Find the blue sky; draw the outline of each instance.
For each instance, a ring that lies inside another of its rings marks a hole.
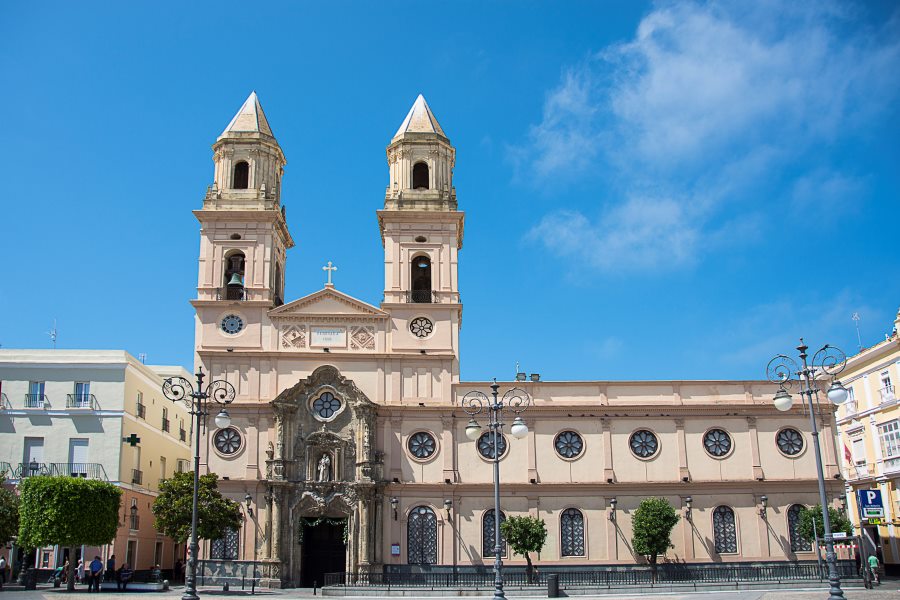
[[[770,355],[792,350],[801,334],[814,346],[829,342],[853,351],[858,344],[851,313],[859,312],[863,345],[873,345],[889,331],[900,302],[898,99],[900,92],[900,10],[890,3],[648,3],[629,2],[289,3],[16,3],[6,6],[0,25],[3,130],[0,159],[4,167],[0,344],[5,348],[50,346],[47,332],[56,318],[61,348],[123,348],[154,363],[191,364],[198,227],[193,214],[213,176],[210,147],[251,90],[256,90],[288,161],[282,195],[296,247],[287,254],[286,297],[293,300],[321,288],[325,260],[337,263],[337,288],[376,305],[381,300],[383,269],[375,212],[381,205],[388,174],[384,149],[418,93],[423,93],[457,150],[455,179],[460,207],[468,213],[459,273],[463,298],[462,374],[465,379],[511,378],[516,362],[547,379],[761,378]]]

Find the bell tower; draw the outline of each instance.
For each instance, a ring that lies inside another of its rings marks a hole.
[[[198,346],[221,346],[260,345],[259,334],[246,335],[266,320],[265,311],[283,304],[286,251],[294,245],[286,224],[285,211],[281,204],[281,182],[286,162],[284,154],[275,138],[256,93],[252,92],[213,146],[214,180],[207,190],[202,209],[193,211],[201,226],[201,236],[197,298],[194,302],[202,330],[197,339]],[[227,323],[223,316],[232,317]]]
[[[393,350],[415,350],[423,354],[452,353],[454,380],[458,379],[458,335],[462,311],[458,283],[458,251],[462,248],[464,213],[458,210],[453,178],[455,150],[423,96],[419,95],[387,148],[389,179],[383,209],[377,213],[385,254],[384,308],[390,311],[394,321]]]

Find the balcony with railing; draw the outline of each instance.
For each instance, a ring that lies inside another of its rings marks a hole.
[[[887,385],[879,390],[880,395],[882,403],[886,403],[893,402],[896,397],[894,391],[893,385]]]
[[[141,470],[137,469],[132,469],[132,479],[131,484],[142,485],[142,478],[143,474]]]
[[[162,431],[167,432],[171,431],[170,430],[170,421],[167,419],[163,418],[161,422],[161,427]]]
[[[46,394],[25,394],[25,408],[44,409],[48,401]]]
[[[232,300],[243,301],[249,299],[247,291],[244,287],[232,286],[217,289],[216,300]]]
[[[75,394],[67,394],[67,398],[66,407],[72,409],[87,409],[96,410],[97,406],[95,394]]]
[[[0,463],[0,470],[8,469],[8,479],[19,479],[32,476],[67,476],[108,481],[108,477],[102,464],[98,463],[41,463],[33,461],[29,463]]]
[[[131,514],[129,517],[129,530],[139,530],[140,524],[140,519],[139,515],[135,514]]]
[[[432,290],[411,290],[406,292],[406,303],[438,303],[438,295],[436,291]]]
[[[146,411],[146,407],[143,403],[138,403],[136,407],[136,411],[137,415],[138,418],[145,419]]]
[[[183,427],[179,427],[179,440],[182,442],[186,442],[186,431]]]

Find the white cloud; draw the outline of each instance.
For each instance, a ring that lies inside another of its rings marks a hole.
[[[547,95],[542,122],[530,128],[528,144],[518,153],[538,182],[555,183],[604,162],[614,167],[609,189],[622,190],[619,198],[594,211],[570,210],[546,215],[530,234],[561,255],[578,255],[600,269],[659,268],[689,264],[721,238],[719,221],[727,203],[731,219],[728,227],[747,233],[755,229],[760,198],[797,207],[814,200],[836,206],[859,197],[866,186],[824,163],[810,167],[813,151],[852,136],[897,95],[900,36],[896,19],[877,32],[858,27],[845,7],[817,3],[804,5],[682,2],[659,5],[640,22],[633,40],[606,48],[578,66],[566,70],[558,87]],[[789,197],[777,197],[783,188]]]

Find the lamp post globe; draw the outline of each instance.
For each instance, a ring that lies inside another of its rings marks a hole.
[[[517,439],[521,439],[527,436],[529,430],[527,426],[524,422],[521,417],[517,416],[514,420],[510,430],[511,435]]]
[[[849,393],[848,391],[839,380],[835,379],[827,391],[827,397],[833,404],[838,405],[844,404],[849,399]]]
[[[774,406],[780,411],[785,411],[789,410],[792,406],[793,400],[792,396],[784,389],[780,389],[776,394],[773,400]]]
[[[465,430],[466,437],[470,440],[473,441],[477,440],[481,433],[481,427],[473,417],[468,423]]]
[[[215,418],[215,423],[218,428],[223,429],[229,427],[231,423],[231,419],[230,416],[225,409],[221,409]]]

